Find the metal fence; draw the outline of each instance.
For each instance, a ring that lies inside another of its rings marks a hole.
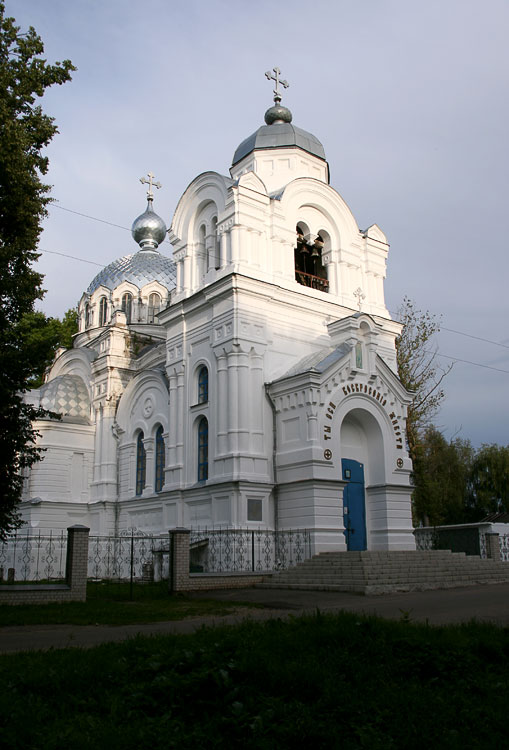
[[[117,536],[90,536],[89,540],[88,563],[88,578],[94,581],[115,581],[146,582],[166,580],[169,578],[170,559],[170,538],[168,534],[157,536],[148,535],[136,530],[129,530]]]
[[[486,533],[486,528],[477,527],[450,529],[438,527],[427,527],[425,528],[415,528],[414,533],[417,550],[427,550],[450,549],[454,552],[464,552],[468,555],[477,555],[484,559],[488,557]],[[504,562],[509,562],[509,535],[499,534],[500,560]]]
[[[67,531],[37,530],[28,527],[11,535],[4,541],[0,541],[0,582],[52,582],[65,580],[66,574],[67,540]]]
[[[500,557],[501,561],[505,562],[509,562],[509,535],[499,535]]]
[[[190,548],[191,572],[217,572],[264,572],[285,569],[311,558],[311,538],[309,530],[285,530],[281,531],[234,529],[191,529]]]

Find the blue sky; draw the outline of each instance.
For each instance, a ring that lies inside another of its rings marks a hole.
[[[378,222],[391,243],[386,291],[387,306],[394,313],[405,295],[442,318],[443,326],[470,336],[442,330],[436,341],[445,367],[452,358],[483,364],[484,368],[458,361],[445,381],[446,401],[435,421],[447,437],[468,437],[477,445],[486,442],[509,443],[508,230],[504,227],[509,193],[508,135],[509,91],[509,4],[504,0],[429,0],[425,4],[411,0],[290,0],[249,2],[228,0],[72,0],[7,0],[6,9],[23,29],[32,24],[44,40],[48,61],[70,58],[78,68],[71,83],[49,90],[43,100],[44,111],[54,116],[60,131],[48,149],[54,199],[39,248],[43,251],[39,264],[48,291],[41,307],[49,315],[60,315],[75,304],[100,266],[136,249],[127,230],[145,206],[145,190],[137,180],[151,169],[163,184],[154,205],[169,226],[178,199],[195,175],[209,169],[227,174],[235,147],[263,122],[263,113],[270,104],[272,88],[263,73],[277,64],[290,84],[283,101],[292,110],[295,124],[314,133],[323,142],[330,167],[332,184],[346,200],[362,228]],[[112,226],[76,215],[72,210],[118,225]],[[57,256],[57,251],[83,259],[79,261]],[[504,345],[489,344],[472,336]]]

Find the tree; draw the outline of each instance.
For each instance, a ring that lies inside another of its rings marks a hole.
[[[22,35],[13,18],[5,17],[5,4],[0,0],[0,160],[0,536],[21,524],[16,509],[21,493],[23,471],[40,457],[31,420],[41,417],[43,412],[23,403],[22,395],[34,373],[25,338],[20,335],[23,316],[33,312],[34,301],[43,297],[42,276],[33,269],[42,220],[47,214],[50,187],[40,180],[48,168],[48,160],[43,151],[57,131],[53,118],[44,114],[36,99],[42,96],[48,87],[68,81],[74,68],[69,59],[50,66],[42,56],[44,45],[33,28]]]
[[[441,369],[437,363],[437,349],[433,345],[433,336],[440,331],[439,320],[428,311],[420,311],[409,298],[405,297],[398,311],[398,317],[404,327],[396,342],[398,374],[403,385],[414,394],[414,399],[408,410],[407,423],[407,438],[412,459],[414,459],[419,440],[419,431],[431,423],[445,394],[441,386],[443,380],[453,366]]]
[[[33,374],[26,383],[29,388],[38,388],[43,382],[45,372],[53,361],[57,349],[61,347],[72,348],[73,335],[78,331],[77,313],[76,309],[70,309],[65,314],[63,319],[47,317],[41,312],[32,312],[24,314],[18,326],[19,335],[23,342],[23,347],[30,359],[30,368]]]
[[[474,453],[470,441],[457,438],[448,442],[442,434],[433,424],[419,432],[419,440],[414,461],[414,478],[413,509],[415,522],[426,526],[466,522],[467,518],[466,502]]]
[[[470,480],[470,491],[468,500],[469,520],[474,521],[480,520],[490,513],[503,512],[509,512],[509,446],[501,446],[494,444],[483,444],[477,452],[472,464]]]
[[[396,340],[398,374],[404,386],[415,396],[408,409],[406,429],[409,453],[413,463],[412,479],[414,484],[413,503],[414,523],[441,523],[445,512],[438,507],[443,500],[443,495],[434,484],[432,474],[435,454],[440,444],[443,450],[448,444],[439,431],[432,427],[432,419],[436,414],[444,395],[441,383],[453,365],[445,369],[439,367],[437,361],[437,350],[433,343],[434,335],[440,331],[439,320],[428,311],[420,311],[409,298],[405,297],[402,305],[398,311],[398,317],[404,326],[400,335]]]

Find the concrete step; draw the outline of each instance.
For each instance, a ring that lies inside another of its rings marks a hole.
[[[292,568],[265,578],[260,586],[268,588],[291,588],[307,590],[354,591],[361,593],[384,593],[388,592],[448,588],[509,581],[509,565],[503,563],[444,550],[432,551],[325,552]]]

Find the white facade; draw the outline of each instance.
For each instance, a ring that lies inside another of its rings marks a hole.
[[[395,339],[402,328],[389,317],[383,291],[388,249],[386,238],[376,224],[362,232],[342,197],[328,184],[329,168],[315,137],[277,121],[258,130],[230,170],[230,178],[211,171],[199,175],[183,193],[169,231],[175,267],[152,247],[113,264],[115,273],[101,272],[80,302],[80,329],[72,350],[60,352],[40,392],[32,392],[31,399],[65,415],[61,422],[46,420],[36,424],[47,452],[28,478],[22,512],[31,525],[62,527],[81,521],[98,534],[133,527],[147,531],[165,531],[172,527],[311,528],[315,550],[345,549],[352,539],[344,531],[344,458],[358,461],[364,473],[365,546],[370,549],[413,549],[409,476],[411,468],[404,436],[406,409],[411,399],[396,376]]]

